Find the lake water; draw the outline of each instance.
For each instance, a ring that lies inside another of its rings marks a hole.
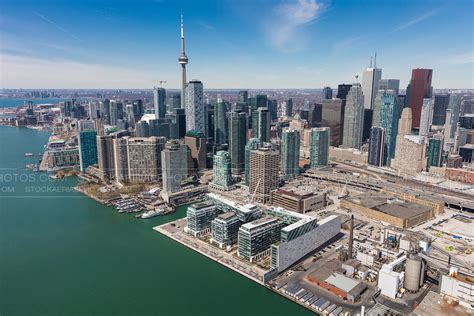
[[[139,220],[130,215],[120,215],[112,208],[104,206],[72,190],[78,179],[72,178],[56,182],[48,179],[46,175],[22,169],[26,163],[36,163],[39,157],[24,157],[25,152],[40,153],[50,134],[33,130],[0,126],[0,316],[19,315],[128,315],[203,315],[236,315],[278,315],[293,316],[314,314],[244,277],[152,230],[153,226],[185,216],[185,209],[181,208],[171,215],[144,220]]]

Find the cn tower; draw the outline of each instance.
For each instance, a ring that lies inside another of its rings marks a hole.
[[[178,63],[181,64],[182,68],[182,82],[181,103],[181,108],[184,109],[185,107],[185,88],[187,83],[186,78],[186,65],[188,62],[188,58],[185,53],[184,31],[183,15],[181,13],[181,53],[178,59]]]

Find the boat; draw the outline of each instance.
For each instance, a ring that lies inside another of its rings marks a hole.
[[[158,209],[157,209],[149,211],[143,213],[140,218],[145,219],[146,219],[161,215],[164,213],[164,209],[160,208]]]
[[[33,155],[33,153],[29,152],[28,152],[23,155],[26,157],[32,157]]]

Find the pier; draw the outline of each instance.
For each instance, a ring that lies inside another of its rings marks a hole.
[[[154,230],[199,253],[254,281],[261,285],[264,285],[264,276],[268,271],[246,261],[239,259],[234,255],[212,245],[198,238],[193,237],[184,232],[187,221],[186,217],[178,220],[154,227]]]

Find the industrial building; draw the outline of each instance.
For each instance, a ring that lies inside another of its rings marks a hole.
[[[440,294],[459,302],[459,304],[469,308],[472,308],[474,305],[474,276],[469,276],[458,272],[458,268],[451,267],[448,275],[443,275],[441,279],[440,290]]]
[[[379,221],[401,228],[407,228],[412,227],[432,219],[435,215],[434,208],[430,206],[398,199],[390,195],[379,193],[368,192],[352,197],[347,197],[341,200],[341,207],[361,214],[373,220]]]
[[[412,292],[417,292],[422,286],[424,281],[425,267],[425,263],[419,255],[415,253],[410,253],[407,255],[403,255],[391,262],[383,265],[379,272],[378,287],[381,291],[381,294],[391,298],[395,299],[399,293],[402,293],[402,288],[407,291]]]
[[[272,190],[270,204],[281,207],[294,212],[301,213],[305,213],[321,209],[327,206],[327,193],[323,191],[315,191],[313,186],[288,185],[273,191]]]
[[[329,291],[333,294],[342,298],[350,302],[356,302],[361,296],[363,292],[367,289],[367,285],[354,279],[348,277],[337,271],[343,269],[338,269],[339,265],[335,266],[334,264],[327,264],[305,278],[310,282],[316,284],[316,285]]]

